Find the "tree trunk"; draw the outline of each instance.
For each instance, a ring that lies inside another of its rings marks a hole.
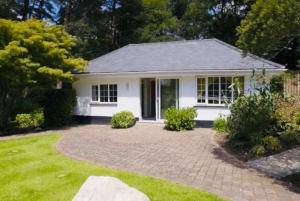
[[[37,15],[38,19],[42,19],[43,15],[43,14],[44,0],[40,0],[38,11],[38,17]]]
[[[111,23],[112,39],[112,44],[113,48],[117,48],[118,47],[117,38],[117,32],[116,17],[116,12],[117,0],[113,0],[112,2],[111,15]]]
[[[24,0],[23,3],[23,7],[22,20],[27,20],[28,19],[29,9],[29,0]]]
[[[67,3],[65,13],[64,24],[65,28],[67,27],[70,21],[72,10],[72,0],[67,0]]]

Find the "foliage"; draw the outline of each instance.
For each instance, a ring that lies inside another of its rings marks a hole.
[[[14,114],[19,101],[24,98],[29,90],[34,87],[43,88],[50,88],[56,85],[59,80],[68,81],[74,81],[73,71],[82,71],[86,63],[83,59],[73,57],[70,51],[75,44],[75,39],[64,31],[62,26],[48,25],[44,22],[37,20],[31,20],[20,22],[0,19],[0,130],[4,129],[9,120],[14,118]]]
[[[37,128],[43,126],[44,122],[44,114],[42,109],[37,109],[39,110],[36,110],[31,113],[23,114],[19,114],[16,116],[16,120],[17,124],[20,129],[28,129]]]
[[[228,126],[230,133],[230,139],[233,141],[245,141],[249,146],[256,144],[264,134],[267,130],[269,125],[273,125],[277,123],[274,116],[275,111],[274,96],[268,93],[264,94],[260,93],[253,93],[253,94],[245,96],[240,97],[234,101],[231,107],[231,114],[228,118]]]
[[[282,51],[285,47],[291,48],[291,43],[295,38],[299,37],[300,23],[300,0],[257,0],[251,8],[251,10],[238,28],[239,39],[236,44],[241,48],[252,53],[270,58],[275,56]],[[300,59],[300,55],[298,53],[298,59]]]
[[[75,90],[71,89],[55,89],[53,90],[49,90],[46,94],[46,99],[44,105],[45,125],[50,127],[65,126],[70,124],[72,120],[73,110],[76,103],[76,94]]]
[[[126,183],[130,186],[138,189],[148,195],[151,201],[177,201],[190,200],[221,201],[222,199],[216,196],[197,189],[188,187],[163,180],[131,173],[101,166],[94,165],[89,163],[71,159],[59,153],[55,147],[55,145],[60,138],[60,135],[52,133],[46,135],[34,136],[0,141],[0,185],[1,187],[0,200],[11,201],[63,201],[72,200],[75,195],[78,191],[80,187],[90,175],[101,176],[110,176],[115,177]]]
[[[143,42],[165,41],[172,40],[176,39],[176,33],[178,33],[179,27],[179,23],[177,18],[173,16],[171,11],[169,8],[170,0],[143,0],[144,11],[139,17],[143,23],[143,26],[137,29],[137,33],[140,37],[139,40]]]
[[[195,119],[197,115],[196,109],[194,108],[184,108],[178,109],[174,107],[170,107],[172,108],[168,108],[165,113],[165,127],[170,130],[180,131],[183,130],[191,130],[194,128],[195,124],[194,118]]]
[[[182,34],[185,38],[189,39],[208,38],[217,38],[229,43],[233,44],[236,40],[236,28],[240,23],[240,22],[246,15],[253,1],[238,0],[234,1],[227,0],[221,1],[201,0],[203,1],[195,0],[191,0],[183,16],[182,23],[183,23]]]
[[[254,74],[251,83],[254,85],[251,87],[257,90],[253,91],[248,95],[242,96],[235,100],[231,106],[231,114],[228,118],[228,127],[230,142],[231,146],[242,151],[247,154],[249,153],[253,156],[261,156],[267,154],[269,154],[283,150],[300,143],[300,128],[298,124],[300,121],[300,102],[298,98],[290,97],[285,97],[282,95],[272,94],[270,90],[270,86],[266,80],[264,73],[260,74]]]
[[[289,128],[285,130],[284,130],[282,134],[281,133],[280,137],[285,143],[292,144],[292,145],[295,144],[300,143],[300,129],[298,128]]]
[[[132,112],[127,111],[124,111],[114,114],[111,120],[111,124],[112,128],[127,128],[132,127],[135,123],[135,118]]]
[[[281,147],[280,140],[276,137],[271,136],[267,136],[262,139],[262,143],[267,150],[272,151],[277,151],[281,149]]]
[[[266,153],[265,147],[263,145],[259,144],[256,144],[258,145],[253,146],[250,151],[250,152],[252,155],[257,157],[262,156]]]
[[[290,125],[294,125],[299,123],[300,105],[300,101],[298,97],[281,97],[277,99],[276,100],[276,109],[275,114],[279,124],[283,127],[287,127]]]
[[[281,94],[281,96],[284,92],[284,74],[280,74],[282,75],[276,75],[271,78],[270,83],[270,92],[273,93]]]
[[[227,119],[223,117],[221,117],[216,119],[215,119],[213,123],[213,128],[217,131],[221,133],[225,133],[228,132],[228,126]]]

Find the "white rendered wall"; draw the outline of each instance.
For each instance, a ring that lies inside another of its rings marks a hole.
[[[132,112],[138,118],[140,114],[140,84],[138,78],[83,78],[73,84],[73,88],[76,90],[77,96],[77,104],[74,112],[76,116],[77,115],[90,116],[107,116],[109,117],[120,111],[126,110]],[[118,99],[117,103],[91,103],[91,86],[98,84],[117,84],[118,88]]]
[[[137,117],[141,117],[140,87],[140,81],[141,77],[150,77],[148,76],[141,76],[139,77],[125,77],[103,78],[94,78],[96,77],[82,78],[73,84],[73,88],[77,91],[77,105],[74,112],[75,115],[92,116],[107,116],[109,117],[120,111],[127,110],[132,112]],[[230,111],[228,107],[224,106],[205,105],[197,106],[197,76],[183,76],[179,77],[177,76],[173,78],[179,78],[179,107],[197,107],[197,116],[196,120],[214,120],[221,115],[229,115]],[[95,84],[118,84],[118,102],[115,104],[98,103],[98,104],[91,103],[91,86]],[[251,91],[250,76],[249,74],[245,76],[245,93],[249,93]],[[159,78],[159,76],[150,76],[152,77]],[[225,76],[231,76],[230,74]]]

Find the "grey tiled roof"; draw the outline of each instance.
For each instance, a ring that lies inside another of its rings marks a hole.
[[[179,41],[169,42],[148,43],[140,44],[131,44],[90,61],[86,70],[87,73],[117,73],[140,72],[172,72],[212,70],[248,70],[265,68],[266,69],[273,69],[277,70],[284,69],[284,66],[275,63],[250,54],[243,56],[241,50],[219,40],[215,39],[206,39],[202,40]]]

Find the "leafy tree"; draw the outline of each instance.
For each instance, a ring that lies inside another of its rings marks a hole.
[[[164,41],[176,39],[179,28],[179,22],[177,18],[173,16],[170,7],[170,0],[143,0],[144,10],[139,17],[143,23],[143,25],[141,28],[137,29],[137,33],[140,35],[139,40],[143,42]]]
[[[195,0],[191,0],[182,19],[183,23],[183,27],[181,35],[187,39],[208,38],[214,37],[220,39],[229,43],[233,43],[237,40],[236,35],[236,28],[240,22],[245,16],[249,10],[250,5],[253,3],[253,0]]]
[[[54,21],[55,19],[54,20],[56,13],[56,6],[58,6],[58,0],[0,0],[0,16],[1,18],[10,19],[14,19],[24,20],[32,18],[45,19]]]
[[[279,53],[288,48],[292,48],[296,51],[299,42],[297,46],[297,38],[299,41],[300,34],[300,0],[257,0],[255,4],[253,5],[251,10],[238,28],[238,32],[239,38],[237,42],[237,45],[246,51],[268,58],[273,58]],[[300,57],[300,52],[298,51],[298,56],[298,60]]]
[[[0,24],[0,130],[5,128],[9,120],[15,113],[15,109],[19,100],[25,97],[28,92],[34,87],[45,88],[51,88],[59,81],[74,81],[73,71],[82,71],[86,63],[83,59],[74,57],[70,53],[71,49],[75,44],[75,39],[65,32],[61,26],[52,26],[48,25],[44,22],[37,20],[29,20],[22,22],[0,19]]]

